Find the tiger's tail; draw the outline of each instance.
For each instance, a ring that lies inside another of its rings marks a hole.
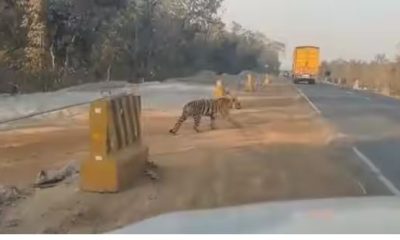
[[[175,135],[178,131],[183,123],[184,122],[186,121],[187,117],[185,114],[182,114],[182,115],[177,121],[174,127],[169,131],[170,133]]]

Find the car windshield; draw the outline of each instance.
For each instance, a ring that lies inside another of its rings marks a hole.
[[[400,2],[389,0],[373,1],[315,0],[60,0],[0,0],[0,233],[104,233],[163,214],[185,211],[303,200],[356,198],[356,203],[367,196],[400,196],[400,99],[400,29],[394,25],[400,21]],[[212,221],[219,214],[209,214]],[[335,205],[327,205],[328,213]]]

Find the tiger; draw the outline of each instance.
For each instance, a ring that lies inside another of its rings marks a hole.
[[[236,97],[223,97],[212,99],[205,99],[195,100],[188,103],[183,107],[182,115],[181,115],[173,128],[169,132],[175,135],[178,131],[183,123],[190,117],[193,117],[194,121],[194,130],[198,133],[200,132],[199,127],[202,116],[210,117],[210,125],[211,129],[216,129],[215,125],[216,115],[220,114],[223,118],[229,121],[236,126],[238,125],[230,116],[230,109],[241,109],[241,105],[239,101]]]

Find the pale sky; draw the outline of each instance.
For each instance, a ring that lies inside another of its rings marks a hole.
[[[232,21],[236,21],[245,27],[263,32],[267,37],[278,40],[286,44],[287,50],[283,62],[283,68],[291,65],[291,57],[294,46],[301,45],[315,45],[320,47],[323,60],[329,60],[338,58],[371,60],[377,53],[385,53],[390,59],[400,52],[400,0],[225,0],[224,7],[224,21],[228,23]]]

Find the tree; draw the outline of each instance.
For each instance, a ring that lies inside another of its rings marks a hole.
[[[27,3],[26,8],[26,13],[24,21],[27,31],[27,43],[25,49],[26,59],[27,57],[26,66],[27,70],[32,73],[35,74],[41,73],[47,66],[48,55],[46,50],[48,46],[47,15],[47,0],[32,0]]]
[[[375,54],[374,61],[375,63],[380,64],[388,63],[389,62],[388,59],[387,59],[385,54],[377,54],[376,56]]]
[[[75,79],[86,81],[99,81],[117,78],[133,81],[161,79],[189,74],[205,69],[213,70],[217,72],[238,73],[244,70],[254,70],[272,72],[279,72],[279,53],[284,51],[284,45],[267,37],[262,33],[248,30],[234,22],[232,29],[227,29],[219,14],[223,0],[51,0],[0,0],[0,68],[5,66],[21,73],[21,65],[30,79],[29,83],[44,90],[66,86],[76,83]]]

